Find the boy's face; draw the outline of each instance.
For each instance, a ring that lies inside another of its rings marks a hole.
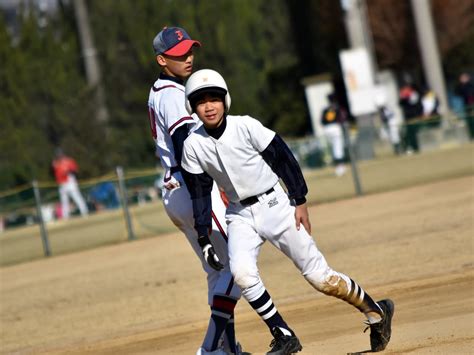
[[[185,55],[177,57],[169,56],[165,54],[158,55],[156,58],[159,65],[163,68],[163,72],[168,75],[174,77],[184,80],[191,75],[193,69],[193,65],[194,57],[192,49],[185,54]]]
[[[196,113],[206,128],[214,129],[220,126],[223,120],[225,108],[224,107],[224,103],[221,96],[214,94],[210,93],[206,93],[201,96],[196,102],[196,108],[195,106]]]

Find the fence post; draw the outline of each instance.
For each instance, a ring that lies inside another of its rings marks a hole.
[[[133,231],[132,220],[131,222],[130,214],[128,208],[128,203],[127,192],[126,187],[124,181],[124,176],[123,169],[120,165],[116,167],[116,172],[118,177],[119,187],[122,202],[122,206],[127,227],[128,234],[128,238],[131,242],[131,240],[135,240],[136,238]]]
[[[37,180],[33,180],[32,184],[33,186],[34,193],[36,204],[37,215],[39,220],[40,231],[42,240],[43,247],[45,256],[49,257],[51,253],[48,236],[42,214],[41,205],[41,199]]]
[[[348,147],[348,151],[350,160],[354,186],[356,191],[356,194],[359,196],[363,195],[363,191],[362,190],[358,172],[357,159],[356,155],[353,148],[349,133],[349,124],[346,120],[342,125],[343,127],[343,132],[346,143],[347,141]]]

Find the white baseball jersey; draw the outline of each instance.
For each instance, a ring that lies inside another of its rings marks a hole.
[[[275,136],[275,132],[265,127],[257,120],[249,116],[227,116],[227,126],[222,136],[217,140],[207,134],[203,125],[187,138],[184,144],[182,165],[184,169],[191,173],[196,174],[207,172],[225,191],[230,201],[237,202],[268,190],[278,182],[279,178],[272,170],[259,153],[267,147]]]
[[[184,90],[184,86],[180,83],[169,78],[168,79],[160,78],[154,84],[150,91],[148,103],[148,113],[153,137],[155,141],[162,166],[166,171],[172,167],[177,166],[171,136],[177,128],[185,124],[200,124],[198,119],[189,115],[184,105],[185,99]]]

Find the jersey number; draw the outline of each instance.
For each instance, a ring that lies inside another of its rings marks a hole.
[[[149,107],[148,110],[148,114],[150,126],[153,138],[154,139],[156,140],[157,138],[156,122],[155,113],[153,109],[154,108]]]

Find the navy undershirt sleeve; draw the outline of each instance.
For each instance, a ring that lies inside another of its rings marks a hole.
[[[265,150],[260,153],[265,161],[272,169],[283,181],[287,188],[290,199],[294,199],[297,206],[298,205],[304,204],[306,201],[305,195],[307,194],[308,190],[307,186],[300,167],[293,154],[287,145],[279,135],[275,133],[275,136]]]
[[[175,158],[177,162],[177,166],[181,167],[182,153],[183,149],[184,141],[188,136],[189,132],[189,124],[185,124],[176,129],[171,137],[173,145]]]
[[[182,170],[182,175],[191,196],[193,207],[193,212],[195,223],[195,228],[199,236],[208,236],[210,228],[212,227],[212,218],[211,214],[212,208],[211,193],[213,184],[213,180],[207,173],[195,174],[190,173],[183,169]]]

